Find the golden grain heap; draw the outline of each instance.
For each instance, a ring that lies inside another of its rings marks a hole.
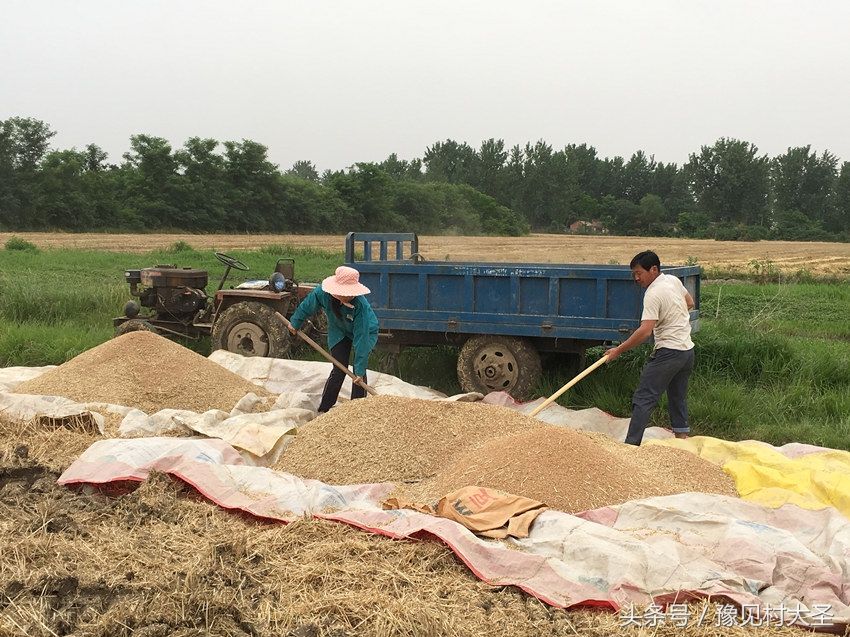
[[[79,355],[56,368],[17,386],[14,390],[18,393],[61,396],[80,402],[102,402],[134,407],[151,414],[164,408],[183,409],[199,412],[215,409],[230,411],[239,400],[249,392],[265,397],[270,395],[265,389],[248,381],[189,349],[150,332],[136,331],[117,337]]]
[[[737,496],[733,482],[720,468],[688,452],[659,446],[634,447],[617,442],[607,436],[551,426],[507,408],[478,403],[432,401],[386,396],[348,402],[300,429],[296,441],[287,449],[276,469],[333,484],[343,484],[390,481],[399,484],[398,495],[431,504],[447,493],[467,485],[485,486],[540,500],[556,509],[575,512],[647,497],[695,491]]]
[[[480,485],[526,496],[543,502],[562,511],[577,512],[642,498],[695,491],[736,496],[734,482],[718,467],[686,451],[658,446],[635,447],[617,442],[601,434],[591,435],[561,427],[545,426],[493,439],[478,448],[461,454],[439,474],[432,484],[423,485],[424,492],[433,498],[468,485]]]
[[[316,479],[333,484],[347,484],[381,482],[416,482],[433,475],[458,454],[499,436],[538,426],[538,422],[507,408],[474,403],[424,400],[390,396],[378,396],[363,400],[356,400],[340,405],[301,428],[295,441],[287,450],[276,468],[305,478]]]

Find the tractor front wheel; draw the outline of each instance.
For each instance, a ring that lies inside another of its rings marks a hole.
[[[503,336],[480,335],[470,338],[462,347],[458,357],[457,370],[458,379],[462,388],[468,392],[479,392],[485,394],[495,391],[505,391],[516,399],[526,398],[531,394],[541,375],[541,365],[540,356],[532,344],[525,339]]]
[[[284,323],[275,317],[275,311],[267,305],[255,302],[241,302],[232,305],[215,317],[211,335],[213,349],[222,349],[246,356],[259,356],[273,358],[286,358],[290,351],[290,335]]]

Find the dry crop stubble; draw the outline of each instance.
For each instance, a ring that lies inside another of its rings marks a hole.
[[[682,264],[694,259],[703,267],[744,272],[749,271],[751,262],[769,262],[780,271],[792,274],[803,268],[815,276],[850,277],[850,243],[766,241],[750,242],[730,242],[705,239],[678,239],[672,238],[534,234],[523,237],[420,236],[420,252],[429,260],[465,260],[511,262],[596,263],[628,264],[633,255],[645,249],[653,249],[662,257],[662,263]],[[183,240],[196,249],[252,250],[271,245],[312,247],[338,253],[344,250],[344,235],[202,235],[180,234],[12,233],[0,233],[0,244],[15,235],[42,248],[61,248],[131,252],[145,252],[169,247]]]

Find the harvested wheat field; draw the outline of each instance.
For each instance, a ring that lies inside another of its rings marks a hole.
[[[478,580],[446,547],[436,541],[392,541],[330,522],[304,520],[285,526],[230,513],[198,497],[192,488],[159,473],[133,491],[103,491],[90,487],[70,489],[56,485],[57,476],[95,436],[71,431],[41,431],[0,419],[0,617],[0,635],[123,637],[178,637],[201,636],[382,637],[393,635],[461,636],[487,634],[523,637],[582,635],[692,635],[696,637],[787,636],[805,634],[793,628],[717,628],[715,604],[695,605],[690,617],[704,616],[703,622],[683,630],[668,623],[652,630],[623,627],[621,616],[601,610],[556,610],[513,588],[492,587]]]
[[[713,493],[737,497],[734,481],[718,467],[686,451],[658,446],[635,447],[619,443],[601,434],[591,435],[562,427],[544,426],[494,439],[473,450],[458,455],[431,483],[418,487],[419,493],[431,502],[466,485],[486,486],[541,501],[556,509],[572,513],[649,497],[691,492]]]
[[[514,262],[599,263],[615,262],[625,265],[639,251],[652,248],[661,256],[662,263],[681,264],[695,258],[701,266],[747,272],[751,261],[771,261],[776,268],[789,274],[804,269],[814,275],[845,277],[850,276],[850,243],[769,241],[741,242],[690,239],[534,234],[525,237],[484,237],[434,236],[420,237],[420,252],[429,260],[464,260]],[[182,240],[199,249],[255,249],[270,245],[315,247],[334,252],[343,252],[345,238],[341,235],[239,235],[145,234],[143,242],[134,234],[58,233],[14,233],[41,248],[65,248],[144,252],[148,250],[167,247]],[[12,233],[0,233],[0,242],[5,242]]]
[[[434,475],[457,455],[499,436],[541,426],[540,422],[507,408],[475,403],[434,401],[388,396],[378,396],[363,400],[354,400],[340,405],[300,429],[295,441],[287,449],[276,468],[305,478],[316,479],[332,484],[350,484],[380,482],[415,483]]]
[[[200,355],[167,339],[147,331],[136,331],[114,338],[15,388],[15,393],[62,396],[80,402],[96,402],[117,404],[137,408],[149,414],[167,408],[202,412],[212,409],[220,409],[229,412],[240,399],[250,392],[262,397],[271,397],[265,389],[248,381]]]

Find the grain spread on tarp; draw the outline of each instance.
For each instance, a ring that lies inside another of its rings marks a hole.
[[[554,508],[574,512],[646,497],[694,491],[737,496],[733,482],[720,468],[689,453],[655,446],[635,447],[617,442],[606,435],[547,425],[515,411],[493,405],[421,400],[381,395],[340,405],[302,428],[275,468],[333,484],[397,482],[399,497],[433,505],[442,495],[468,485],[483,486],[538,500]]]

